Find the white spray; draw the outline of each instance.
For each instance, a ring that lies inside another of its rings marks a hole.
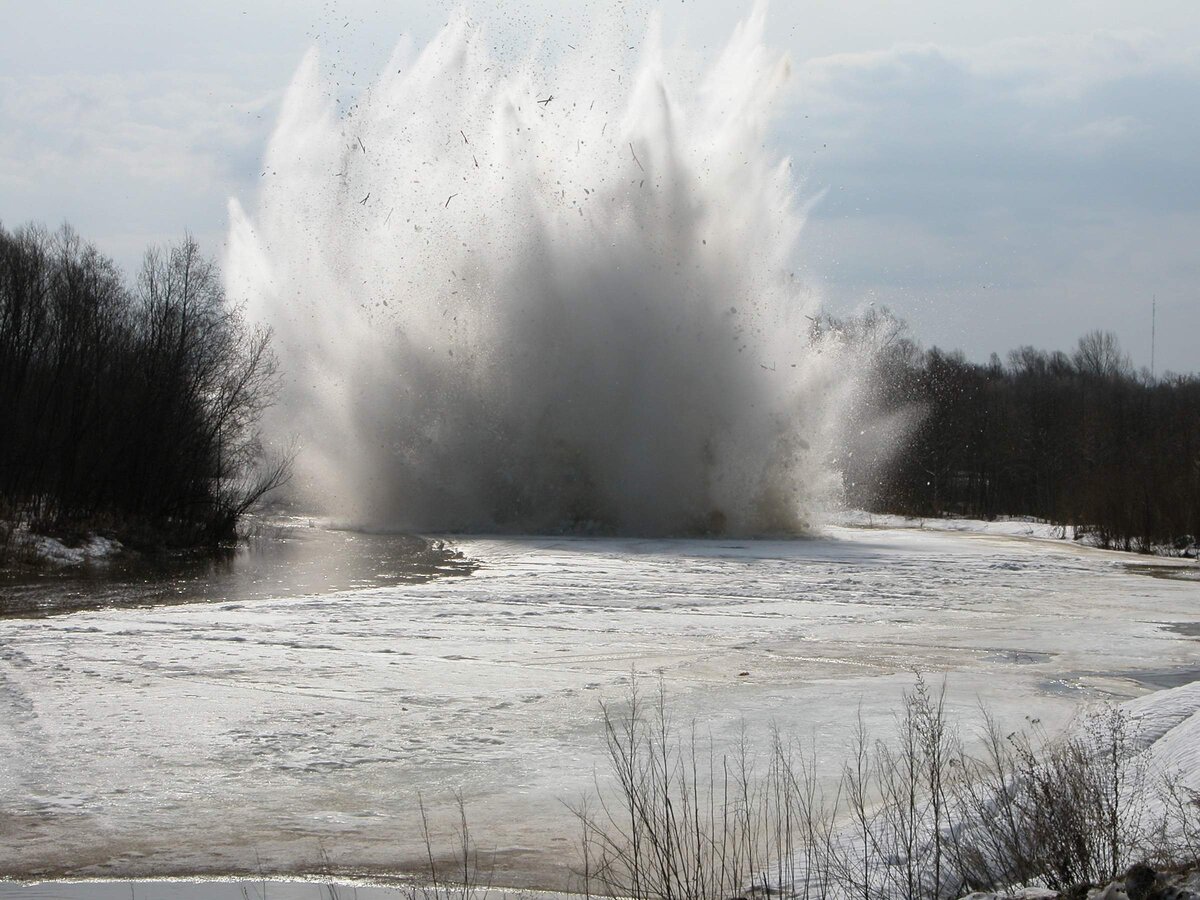
[[[299,478],[333,511],[359,524],[423,530],[585,530],[648,534],[801,532],[838,481],[828,464],[840,400],[851,386],[833,347],[812,346],[805,317],[813,302],[788,273],[802,219],[794,204],[791,165],[766,149],[770,115],[788,80],[788,61],[762,46],[766,10],[760,6],[738,28],[710,71],[697,79],[670,76],[653,22],[632,78],[617,46],[571,47],[548,72],[529,62],[506,70],[488,51],[484,32],[460,15],[417,55],[404,45],[350,113],[337,113],[312,51],[289,87],[267,157],[255,216],[230,203],[229,292],[272,326],[288,379],[274,427],[300,438]]]

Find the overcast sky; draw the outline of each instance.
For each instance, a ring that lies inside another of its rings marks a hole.
[[[771,8],[771,38],[795,63],[795,92],[774,137],[805,179],[801,195],[825,194],[810,215],[800,261],[810,283],[836,311],[874,300],[898,310],[925,344],[961,348],[976,359],[1024,344],[1067,350],[1086,329],[1115,330],[1137,365],[1150,364],[1150,304],[1158,297],[1157,370],[1200,371],[1200,8],[1194,0],[979,0],[917,0],[904,4],[843,0],[791,1]],[[401,34],[426,40],[458,4],[434,0],[270,0],[190,3],[3,0],[0,36],[0,221],[10,227],[29,220],[70,223],[128,268],[134,266],[147,243],[173,240],[188,228],[212,251],[221,252],[229,196],[252,200],[278,101],[305,49],[317,43],[347,96],[369,82]],[[500,48],[522,48],[534,32],[565,41],[617,1],[483,0],[466,5],[487,21]],[[750,4],[739,0],[672,0],[663,4],[666,37],[710,54]]]

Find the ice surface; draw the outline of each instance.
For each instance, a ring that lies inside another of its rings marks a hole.
[[[951,709],[969,718],[979,697],[1009,723],[1030,716],[1061,726],[1090,699],[1144,695],[1140,673],[1195,668],[1199,648],[1183,627],[1200,622],[1195,582],[1147,576],[1124,555],[1057,543],[923,530],[831,527],[821,539],[784,541],[698,541],[540,538],[455,540],[480,567],[468,577],[232,603],[89,611],[44,620],[0,620],[0,872],[129,875],[314,870],[324,850],[333,864],[363,871],[395,871],[419,860],[418,792],[444,825],[453,790],[462,790],[481,846],[499,851],[499,883],[560,886],[563,863],[573,861],[576,829],[565,805],[591,789],[600,758],[599,702],[621,698],[630,672],[661,673],[680,722],[694,718],[721,743],[746,730],[764,737],[770,722],[819,744],[833,774],[859,708],[871,729],[883,735],[914,668],[947,675]],[[1184,688],[1147,720],[1163,732],[1162,753],[1195,754],[1195,688]]]

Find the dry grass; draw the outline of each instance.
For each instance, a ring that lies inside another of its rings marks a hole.
[[[1072,897],[1086,887],[1120,879],[1132,868],[1180,869],[1200,861],[1200,797],[1176,779],[1148,769],[1130,718],[1117,707],[1105,706],[1076,724],[1068,737],[1053,739],[1032,719],[1024,730],[1005,733],[983,708],[974,741],[964,741],[957,724],[947,714],[945,696],[918,674],[896,717],[896,733],[886,742],[870,735],[860,717],[842,771],[832,778],[818,776],[817,752],[774,730],[765,746],[756,750],[745,737],[721,751],[690,722],[685,728],[673,721],[663,685],[648,696],[635,679],[623,703],[601,707],[609,778],[598,780],[596,795],[573,809],[580,829],[580,856],[575,872],[581,894],[647,900],[760,900],[781,894],[792,900],[941,900],[979,891],[1004,893],[1022,886],[1045,886]],[[404,892],[408,900],[488,900],[493,872],[481,863],[461,795],[456,797],[457,819],[451,847],[437,853],[424,801],[418,806],[428,868]],[[1147,812],[1149,796],[1160,800],[1166,816],[1154,820]]]

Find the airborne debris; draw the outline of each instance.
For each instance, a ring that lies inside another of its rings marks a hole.
[[[644,172],[644,168],[638,158],[631,142],[630,141],[629,146],[633,160],[637,164],[639,169]]]

